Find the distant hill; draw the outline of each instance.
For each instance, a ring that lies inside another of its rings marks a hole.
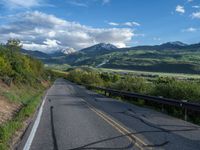
[[[38,58],[48,64],[68,64],[74,66],[79,66],[86,65],[96,67],[112,68],[123,69],[137,70],[144,71],[149,71],[183,73],[200,73],[200,43],[194,44],[189,45],[178,41],[174,42],[169,42],[159,45],[147,46],[139,46],[127,48],[118,48],[112,44],[108,44],[102,43],[77,51],[67,54],[59,51],[51,54],[47,54],[41,53],[37,51],[32,52],[28,52],[28,54]]]
[[[29,50],[21,49],[21,53],[26,54],[24,55],[29,55],[36,58],[41,59],[46,59],[50,58],[49,54],[44,53],[40,51],[33,51]]]

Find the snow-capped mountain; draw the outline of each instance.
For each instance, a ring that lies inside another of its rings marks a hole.
[[[118,49],[116,46],[108,43],[109,44],[104,43],[101,43],[94,45],[90,47],[80,50],[83,51],[89,51],[87,52],[92,51],[101,51],[110,50],[114,50]]]
[[[62,53],[67,55],[73,53],[77,51],[73,48],[68,48],[66,49],[61,50]]]

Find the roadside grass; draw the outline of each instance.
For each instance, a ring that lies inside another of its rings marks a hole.
[[[17,113],[12,120],[10,120],[0,126],[0,150],[5,150],[10,149],[11,140],[17,131],[23,128],[23,124],[25,120],[32,116],[32,115],[35,111],[41,100],[41,96],[42,96],[45,89],[44,87],[38,88],[32,88],[27,86],[22,88],[22,85],[21,88],[17,87],[15,87],[10,91],[4,92],[4,96],[8,98],[11,102],[17,102],[22,104],[22,105],[21,109]]]

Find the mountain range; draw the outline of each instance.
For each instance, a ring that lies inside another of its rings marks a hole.
[[[77,51],[73,49],[69,50],[68,49],[64,51],[63,50],[54,52],[55,53],[48,54],[38,51],[34,51],[22,50],[22,53],[35,57],[41,60],[47,64],[68,64],[72,66],[80,66],[84,65],[96,67],[112,68],[121,69],[125,69],[145,71],[171,72],[180,73],[200,73],[200,43],[194,44],[187,44],[177,41],[175,42],[168,42],[160,45],[156,45],[150,46],[149,45],[123,48],[118,48],[112,44],[108,44],[102,43]]]

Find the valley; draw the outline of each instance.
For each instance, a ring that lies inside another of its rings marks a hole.
[[[115,69],[119,69],[141,71],[158,72],[171,73],[200,74],[200,44],[193,44],[189,45],[179,42],[169,42],[160,45],[150,46],[141,46],[126,48],[118,48],[113,45],[109,44],[102,43],[71,53],[66,53],[57,52],[50,54],[46,54],[41,52],[35,51],[23,51],[23,53],[30,55],[37,58],[41,60],[46,64],[51,65],[60,65],[67,64],[71,66],[88,66]]]

